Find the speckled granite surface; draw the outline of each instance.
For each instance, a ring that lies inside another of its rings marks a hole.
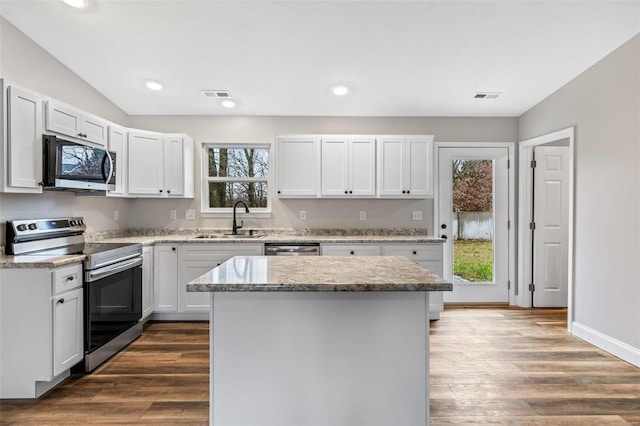
[[[344,291],[359,292],[382,291],[451,291],[453,285],[404,257],[392,256],[363,256],[359,257],[323,256],[296,257],[278,256],[270,257],[262,256],[236,256],[193,281],[187,285],[187,292],[249,292],[286,291],[291,292]]]
[[[426,236],[426,229],[272,229],[258,229],[254,230],[259,237],[250,237],[224,238],[229,229],[195,228],[174,229],[158,228],[129,229],[85,234],[86,242],[140,243],[144,245],[180,243],[256,243],[260,244],[269,243],[289,244],[308,243],[369,243],[373,244],[390,243],[444,243],[443,239]],[[84,255],[52,256],[5,256],[0,253],[0,268],[55,267],[84,260]],[[208,238],[197,238],[204,235]]]
[[[5,268],[54,268],[65,265],[84,261],[87,256],[80,254],[76,254],[74,255],[64,255],[42,256],[23,255],[17,256],[0,256],[0,269]]]

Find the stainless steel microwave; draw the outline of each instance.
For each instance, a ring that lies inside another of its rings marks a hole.
[[[43,135],[43,188],[51,190],[86,191],[99,191],[114,190],[116,181],[116,156],[115,152],[61,139],[53,135]]]

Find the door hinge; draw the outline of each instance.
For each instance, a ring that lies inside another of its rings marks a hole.
[[[507,223],[507,229],[510,229],[511,225],[510,227],[511,223],[510,222],[512,221],[508,220]]]
[[[510,166],[510,161],[508,158],[507,163],[507,167],[509,170]]]
[[[508,290],[512,289],[511,288],[511,283],[509,279],[508,281]]]
[[[533,284],[529,284],[529,290],[531,291],[535,291],[535,285]]]
[[[531,230],[535,230],[536,227],[535,222],[531,222],[529,225],[529,229]]]
[[[531,163],[531,168],[536,168],[537,165],[536,160],[532,160]]]

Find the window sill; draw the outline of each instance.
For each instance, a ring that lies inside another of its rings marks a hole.
[[[233,212],[222,212],[200,211],[200,217],[206,219],[233,219]],[[237,219],[266,218],[272,218],[272,211],[264,212],[255,212],[245,213],[242,211],[238,210],[236,216]]]

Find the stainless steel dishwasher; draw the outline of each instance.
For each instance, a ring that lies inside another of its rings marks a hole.
[[[267,243],[265,246],[265,255],[270,256],[316,256],[320,254],[319,243],[284,244],[272,243]]]

